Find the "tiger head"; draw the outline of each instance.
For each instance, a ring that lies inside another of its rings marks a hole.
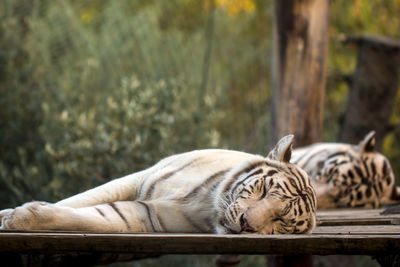
[[[303,170],[289,162],[292,152],[293,136],[289,135],[281,139],[267,157],[259,156],[234,168],[227,176],[226,181],[222,183],[218,193],[220,197],[217,201],[216,232],[222,234],[230,233],[237,234],[243,233],[270,234],[281,234],[310,233],[315,226],[316,196],[307,174]]]
[[[400,188],[395,186],[395,177],[388,159],[380,153],[374,151],[375,141],[375,132],[371,131],[358,145],[345,145],[340,149],[328,153],[324,159],[320,161],[320,167],[312,178],[315,182],[314,185],[317,192],[318,205],[318,209],[336,208],[345,207],[359,207],[376,208],[382,205],[394,204],[400,201]]]

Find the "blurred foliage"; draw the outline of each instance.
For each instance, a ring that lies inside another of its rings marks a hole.
[[[270,50],[269,38],[259,38],[270,34],[270,29],[262,25],[271,24],[271,7],[261,2],[245,1],[215,1],[211,13],[209,1],[193,1],[175,0],[167,3],[162,1],[38,1],[6,0],[2,2],[0,20],[1,70],[0,75],[2,108],[1,112],[0,175],[2,207],[11,206],[34,199],[57,200],[119,176],[144,168],[170,154],[203,147],[255,148],[258,144],[255,139],[263,140],[259,153],[265,153],[267,137],[261,135],[269,125],[267,116],[269,95],[264,88],[268,82],[269,58],[261,55]],[[213,16],[213,34],[205,30],[209,17]],[[207,58],[206,48],[212,40],[212,54]],[[208,77],[205,89],[201,90],[203,77]],[[257,129],[257,135],[248,135],[251,129]]]
[[[3,207],[17,204],[30,199],[43,199],[54,200],[87,188],[111,178],[148,166],[166,155],[200,147],[224,147],[265,154],[268,148],[270,60],[273,5],[260,0],[234,0],[108,1],[43,1],[5,0],[0,5],[0,68],[1,134],[0,182],[5,193],[0,196]],[[335,141],[345,107],[348,86],[343,78],[354,70],[356,62],[356,51],[354,47],[342,44],[339,40],[342,35],[378,34],[398,37],[400,21],[395,15],[400,11],[400,1],[376,0],[372,2],[335,0],[331,5],[330,47],[329,51],[324,140]],[[396,164],[400,164],[398,129],[385,140],[384,150]],[[390,122],[399,125],[399,108],[397,104]]]

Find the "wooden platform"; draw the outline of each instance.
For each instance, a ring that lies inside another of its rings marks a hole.
[[[26,232],[0,231],[0,252],[11,252],[25,254],[75,254],[98,253],[118,253],[141,254],[153,253],[162,254],[259,254],[290,255],[311,254],[318,255],[341,254],[375,255],[380,254],[400,254],[400,214],[390,215],[381,215],[382,209],[375,210],[339,210],[318,212],[317,227],[311,235],[226,235],[204,234],[114,234],[63,232]]]

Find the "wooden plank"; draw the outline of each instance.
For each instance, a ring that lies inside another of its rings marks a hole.
[[[345,234],[352,235],[358,234],[375,235],[400,235],[400,225],[365,225],[361,226],[357,225],[346,225],[344,226],[324,226],[318,227],[314,229],[313,234],[334,234],[341,235]]]
[[[325,255],[332,254],[347,254],[370,255],[380,253],[397,253],[400,249],[400,234],[392,235],[322,235],[318,234],[310,235],[225,235],[203,234],[95,234],[73,233],[22,233],[0,232],[0,251],[7,252],[30,253],[59,253],[63,254],[90,253],[129,253],[133,254],[142,253],[179,254],[259,254],[288,255],[311,254]]]
[[[317,225],[322,226],[328,226],[351,225],[393,225],[400,224],[400,214],[381,215],[380,213],[384,210],[382,209],[338,209],[340,210],[318,211],[317,214]]]
[[[400,223],[399,219],[383,218],[374,218],[376,219],[368,218],[356,218],[354,219],[337,219],[321,220],[317,220],[317,226],[336,226],[357,225],[393,225],[400,224]]]
[[[400,218],[400,214],[380,214],[385,210],[383,209],[336,209],[334,210],[321,210],[317,211],[317,217],[324,218],[324,219],[331,218],[363,218],[367,217],[378,218],[382,217],[395,218]]]
[[[376,216],[380,216],[380,213],[384,210],[382,209],[335,209],[333,210],[318,210],[317,212],[317,216],[320,217],[347,217],[351,216],[353,217]]]

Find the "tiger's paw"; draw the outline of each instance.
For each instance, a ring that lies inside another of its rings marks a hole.
[[[0,213],[0,229],[4,229],[2,228],[3,224],[3,218],[7,217],[8,215],[12,213],[14,209],[3,209],[5,210],[1,210]]]
[[[44,202],[30,202],[14,209],[10,209],[4,210],[0,212],[1,224],[0,229],[8,229],[25,230],[29,230],[42,229],[44,225],[46,225],[51,222],[54,216],[53,208],[51,204]]]

